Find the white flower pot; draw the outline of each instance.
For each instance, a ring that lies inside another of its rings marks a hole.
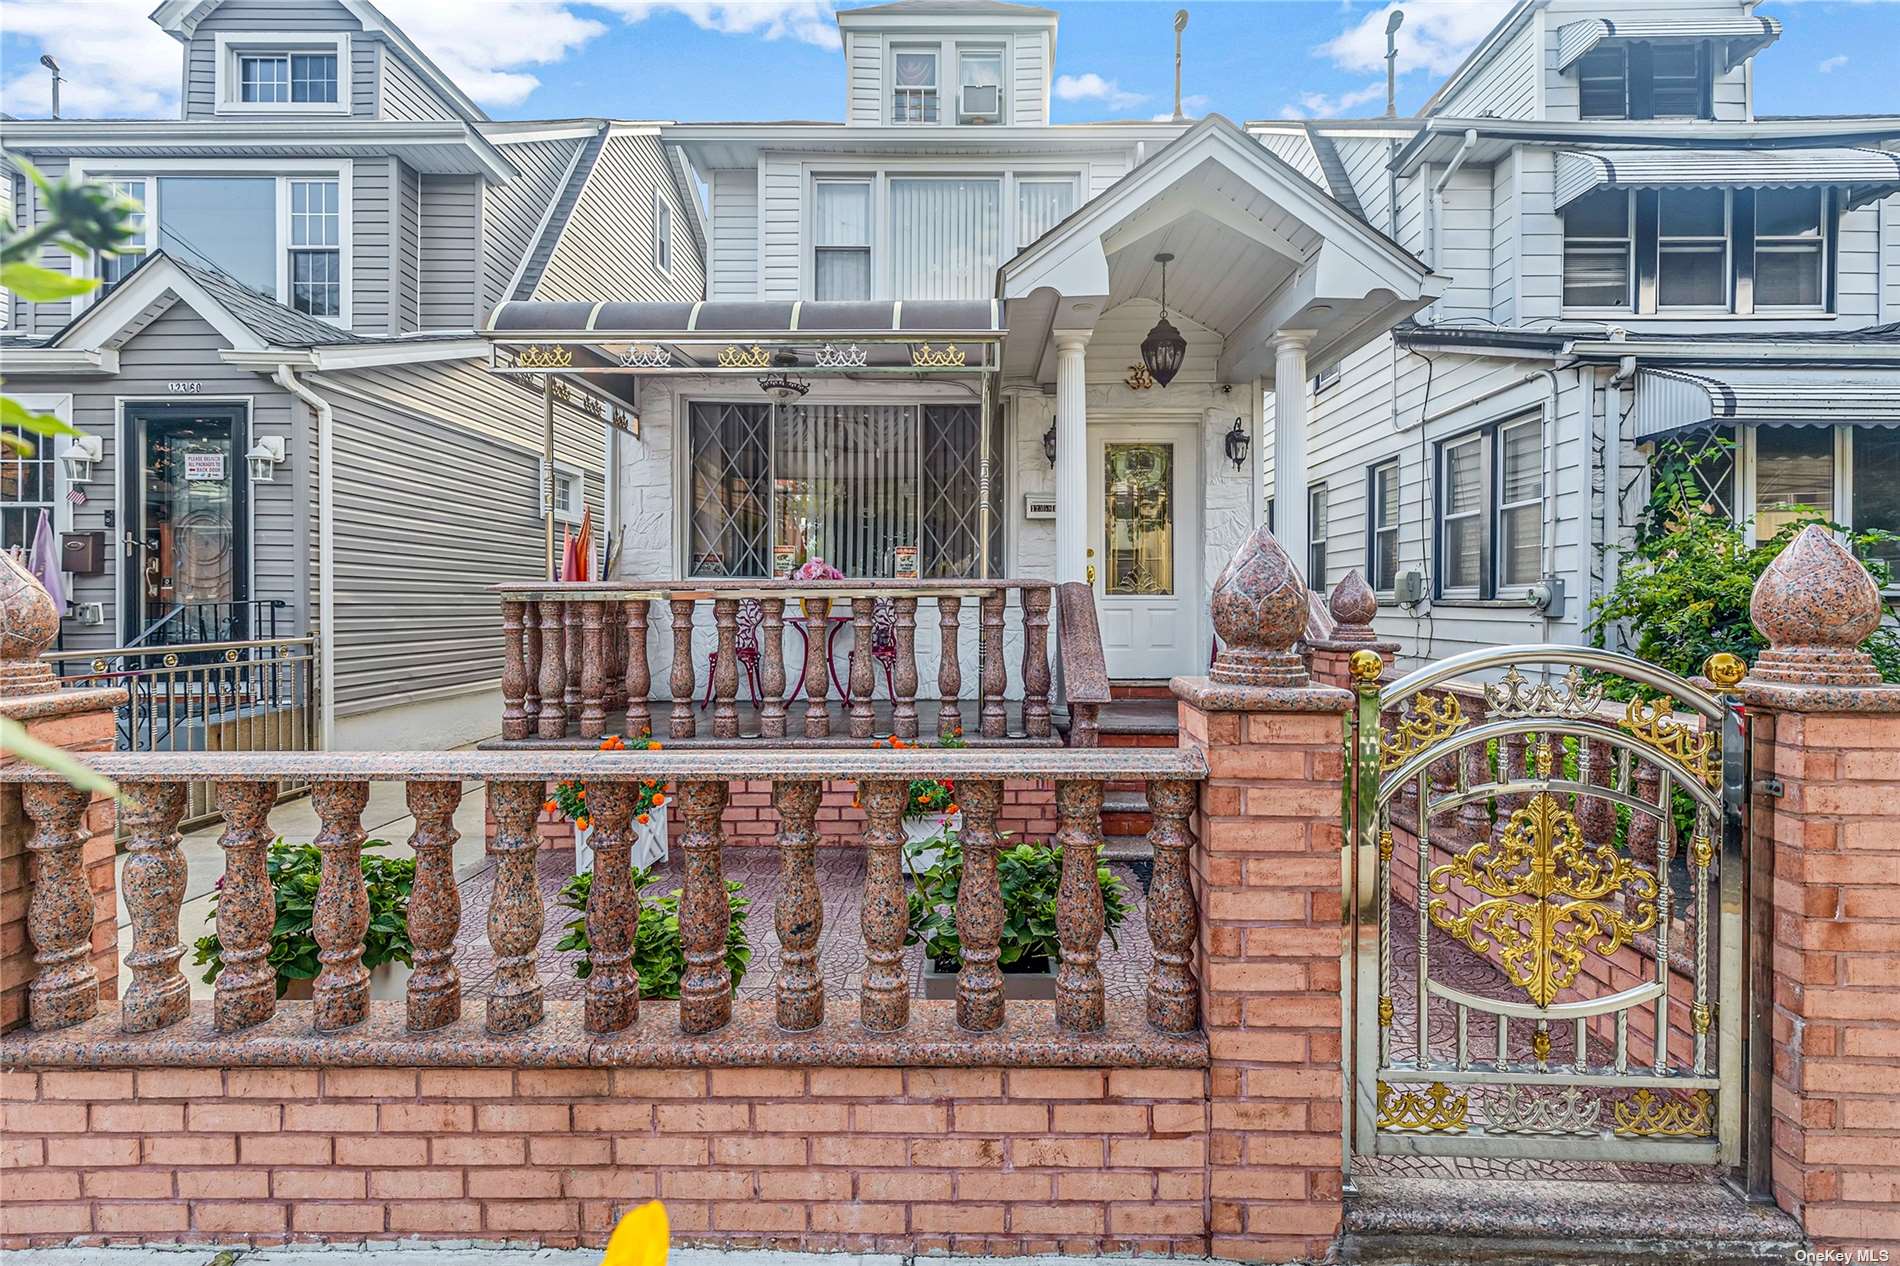
[[[935,864],[942,855],[941,843],[934,847],[927,846],[929,841],[941,841],[946,834],[958,832],[961,826],[961,811],[947,814],[935,813],[903,819],[903,827],[906,838],[906,856],[909,860],[908,865],[915,871],[920,872]],[[914,851],[908,846],[924,843],[926,847]]]
[[[369,988],[371,1001],[401,1001],[407,998],[407,982],[413,973],[412,968],[398,960],[391,960],[370,970]],[[286,1000],[310,1000],[314,995],[314,980],[300,979],[289,982],[284,996]]]
[[[633,866],[650,867],[668,859],[668,831],[667,804],[649,810],[647,824],[634,823],[634,843],[631,853]],[[575,834],[575,874],[591,871],[593,860],[591,841],[594,831],[593,827],[582,829],[577,826]]]

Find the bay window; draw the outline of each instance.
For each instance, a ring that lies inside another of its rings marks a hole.
[[[903,299],[980,299],[990,296],[1002,253],[1001,182],[992,178],[902,177],[889,180],[893,293]]]
[[[819,180],[814,187],[814,298],[821,300],[865,300],[872,297],[871,206],[871,185],[865,180]]]
[[[1441,513],[1438,572],[1440,593],[1480,596],[1484,549],[1484,436],[1475,434],[1442,446],[1440,457],[1440,489]]]
[[[979,416],[976,405],[816,403],[795,404],[696,402],[689,407],[687,576],[782,577],[809,560],[819,557],[852,578],[974,578],[986,544],[980,541]],[[992,477],[991,575],[1001,572],[1001,480]],[[1000,427],[992,427],[992,470],[1001,470]]]
[[[1372,467],[1369,473],[1369,495],[1367,577],[1375,593],[1389,593],[1395,589],[1398,569],[1400,468],[1396,459]]]
[[[1448,599],[1492,599],[1505,590],[1520,591],[1537,582],[1542,573],[1543,521],[1543,426],[1540,414],[1503,421],[1444,442],[1438,448],[1437,481],[1439,524],[1435,545],[1438,597]]]

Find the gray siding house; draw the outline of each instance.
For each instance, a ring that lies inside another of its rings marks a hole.
[[[1253,136],[1446,277],[1446,291],[1412,320],[1319,371],[1309,389],[1309,571],[1331,583],[1358,568],[1381,594],[1380,630],[1420,661],[1505,643],[1590,641],[1591,602],[1615,582],[1617,557],[1649,495],[1648,464],[1667,438],[1731,440],[1735,459],[1711,477],[1711,498],[1768,536],[1795,502],[1862,529],[1900,525],[1900,116],[1768,119],[1753,112],[1755,76],[1775,73],[1779,23],[1734,0],[1529,0],[1516,6],[1413,118],[1249,124]]]
[[[476,329],[485,313],[506,299],[698,300],[704,292],[702,228],[682,172],[653,125],[597,120],[493,122],[370,3],[169,0],[151,18],[184,46],[183,117],[174,121],[8,121],[3,145],[48,173],[111,181],[144,205],[139,236],[127,255],[81,261],[49,249],[46,267],[89,270],[106,284],[70,304],[0,303],[0,367],[13,394],[75,423],[96,443],[97,461],[84,483],[70,481],[53,443],[9,475],[0,494],[0,545],[20,544],[47,510],[60,531],[103,534],[105,564],[98,574],[70,576],[63,649],[122,647],[187,612],[225,635],[318,635],[332,738],[337,747],[447,744],[488,735],[498,708],[499,615],[487,584],[543,574],[544,400],[538,385],[493,375]],[[608,387],[561,381],[554,406],[555,513],[570,522],[591,506],[609,549],[616,537],[609,477],[636,420],[631,400]],[[7,170],[12,219],[28,227],[42,214],[30,184]],[[273,454],[253,478],[246,455]]]

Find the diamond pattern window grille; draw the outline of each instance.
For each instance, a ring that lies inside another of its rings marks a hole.
[[[1684,447],[1694,460],[1693,477],[1707,498],[1706,504],[1711,511],[1733,521],[1736,516],[1735,484],[1736,464],[1735,435],[1732,427],[1717,427],[1683,436]]]
[[[770,463],[769,450],[770,404],[694,403],[691,409],[691,513],[688,576],[764,577],[770,572]]]

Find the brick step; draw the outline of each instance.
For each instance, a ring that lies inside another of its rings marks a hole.
[[[1103,842],[1103,858],[1109,861],[1137,861],[1152,860],[1153,853],[1145,835],[1105,835]]]
[[[1165,680],[1125,680],[1110,683],[1111,700],[1140,699],[1152,699],[1171,700],[1172,696],[1170,683]]]
[[[1152,816],[1144,788],[1111,784],[1104,796],[1102,827],[1104,837],[1145,837],[1152,826]]]

